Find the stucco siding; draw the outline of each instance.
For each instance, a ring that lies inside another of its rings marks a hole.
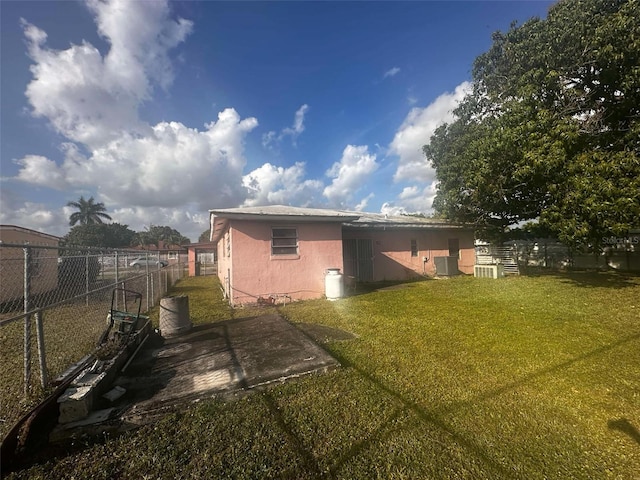
[[[230,228],[227,226],[217,243],[217,262],[218,276],[227,297],[230,298],[230,285],[232,273],[232,268],[231,245],[227,245],[231,237]]]
[[[458,239],[459,251],[458,267],[462,273],[473,274],[473,265],[475,260],[474,247],[474,236],[472,231],[461,229],[441,229],[435,230],[417,229],[413,230],[401,229],[376,230],[371,229],[345,229],[344,240],[354,239],[371,240],[373,251],[373,281],[396,280],[406,280],[426,275],[431,276],[435,275],[434,256],[449,256],[449,239]],[[416,256],[411,255],[412,240],[415,240]]]
[[[254,303],[260,298],[266,299],[270,296],[288,296],[293,300],[319,298],[324,295],[324,275],[327,268],[343,268],[342,251],[342,226],[338,223],[307,223],[230,220],[231,254],[229,265],[225,266],[225,262],[220,262],[219,250],[219,265],[223,272],[230,271],[231,299],[233,304]],[[296,254],[272,255],[272,228],[296,228],[298,249]]]

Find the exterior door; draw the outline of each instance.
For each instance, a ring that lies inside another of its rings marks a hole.
[[[357,281],[362,282],[372,282],[374,277],[373,274],[373,243],[371,239],[348,239],[343,241],[343,257],[344,271],[345,275],[356,277]]]

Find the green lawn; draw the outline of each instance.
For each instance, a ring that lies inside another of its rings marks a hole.
[[[231,401],[206,401],[167,416],[161,422],[118,437],[77,443],[58,458],[15,474],[13,478],[262,478],[424,479],[428,478],[623,479],[640,478],[640,277],[611,274],[578,273],[494,280],[467,278],[411,283],[402,288],[370,292],[333,302],[323,300],[294,303],[279,310],[294,323],[313,323],[353,333],[357,338],[326,343],[326,347],[344,366],[327,374],[310,376]],[[190,295],[190,309],[196,323],[255,314],[259,309],[230,310],[220,299],[219,284],[211,277],[200,277],[179,282],[177,291]]]

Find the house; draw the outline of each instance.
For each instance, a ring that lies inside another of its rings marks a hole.
[[[167,243],[163,240],[158,240],[158,244],[151,244],[134,246],[130,247],[129,251],[140,251],[142,257],[147,254],[155,258],[156,256],[161,260],[165,261],[169,264],[184,263],[188,261],[188,253],[186,245],[179,245]]]
[[[218,274],[226,294],[232,304],[241,304],[282,299],[298,300],[323,297],[325,290],[325,274],[328,268],[338,268],[345,275],[361,282],[373,282],[387,280],[404,280],[435,275],[437,261],[441,256],[457,260],[457,270],[468,274],[473,273],[474,257],[474,232],[471,227],[442,220],[408,216],[390,217],[380,214],[294,207],[273,205],[269,206],[210,210],[211,240],[217,244]]]
[[[184,246],[186,247],[188,252],[187,259],[189,276],[198,276],[202,274],[206,274],[205,270],[207,270],[207,265],[215,265],[216,257],[216,245],[212,242],[199,242],[197,243],[191,243]]]
[[[28,266],[30,295],[36,295],[45,293],[56,289],[58,285],[58,249],[60,238],[55,236],[22,227],[11,225],[0,225],[0,304],[18,301],[23,298],[25,289],[25,248],[29,247],[29,261]]]

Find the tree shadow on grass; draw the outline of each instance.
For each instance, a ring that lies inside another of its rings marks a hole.
[[[568,271],[564,272],[539,270],[537,271],[528,271],[523,275],[529,277],[552,277],[558,279],[563,283],[567,283],[578,287],[589,288],[611,288],[616,289],[634,287],[640,286],[640,274],[631,272],[620,272],[611,270],[607,271]]]
[[[393,281],[361,282],[357,282],[352,285],[345,283],[345,296],[349,297],[369,294],[374,292],[381,291],[399,290],[412,287],[421,283],[433,280],[431,277],[418,277],[410,279]]]
[[[511,471],[492,456],[487,450],[472,439],[448,425],[444,418],[439,414],[424,408],[373,375],[336,352],[331,353],[340,363],[344,367],[352,368],[382,391],[399,401],[403,408],[417,416],[423,422],[443,432],[470,453],[480,460],[494,474],[494,478],[510,478]],[[337,464],[332,467],[331,471],[336,471],[342,465],[377,441],[375,434],[374,437],[365,439],[360,443],[355,445],[339,459]]]
[[[616,420],[610,420],[607,425],[608,425],[609,429],[619,431],[627,435],[637,443],[640,445],[640,432],[627,418],[621,418]]]
[[[391,386],[337,352],[330,352],[340,363],[344,367],[353,369],[381,390],[398,400],[404,408],[413,413],[423,422],[432,426],[445,433],[452,438],[467,451],[482,461],[486,467],[492,471],[496,477],[505,478],[511,478],[512,471],[495,459],[488,450],[473,439],[458,431],[448,424],[445,419],[454,411],[474,405],[516,389],[541,377],[567,368],[576,363],[593,357],[609,351],[631,341],[635,341],[640,338],[640,334],[635,334],[595,349],[565,362],[542,369],[525,376],[518,380],[480,395],[470,400],[455,403],[445,410],[440,412],[432,412],[406,397],[403,393],[397,391]],[[330,469],[335,473],[339,467],[377,441],[375,437],[366,439],[354,446],[339,459],[337,464]],[[609,428],[623,432],[640,444],[640,432],[625,418],[608,422]]]

